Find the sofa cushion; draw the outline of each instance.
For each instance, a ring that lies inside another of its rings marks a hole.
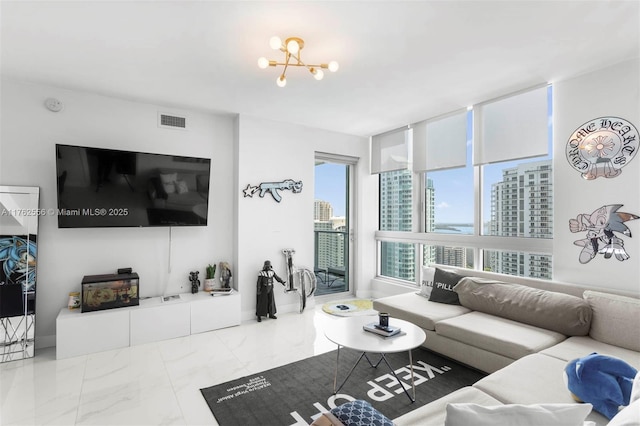
[[[448,357],[486,373],[492,373],[514,362],[513,358],[487,350],[472,346],[466,343],[443,336],[431,330],[425,330],[426,338],[422,346],[428,349]]]
[[[502,403],[501,402],[478,389],[473,387],[467,386],[409,412],[393,420],[395,425],[400,426],[442,426],[445,420],[447,403],[459,403],[463,402],[494,406]]]
[[[458,295],[454,290],[454,288],[458,283],[462,276],[450,271],[445,270],[438,268],[436,268],[434,276],[434,281],[429,300],[433,302],[460,305]]]
[[[564,341],[542,351],[541,353],[558,358],[567,362],[577,358],[581,358],[594,352],[623,359],[626,362],[640,370],[640,352],[634,351],[605,343],[596,340],[588,336],[575,336],[569,338]]]
[[[466,314],[437,322],[434,328],[437,334],[462,342],[472,346],[515,359],[534,353],[563,341],[567,337],[559,333],[495,316],[475,311]]]
[[[506,367],[476,382],[473,386],[506,404],[575,403],[563,380],[563,374],[566,362],[556,358],[541,354],[532,354],[518,360]],[[593,421],[598,425],[606,425],[609,420],[593,409],[586,420]]]
[[[587,416],[592,409],[591,404],[535,404],[531,405],[517,404],[486,406],[470,403],[456,403],[447,405],[445,426],[466,426],[470,425],[479,426],[511,425],[524,426],[556,425],[569,426],[582,426]]]
[[[373,308],[380,312],[387,312],[391,317],[399,318],[410,322],[426,330],[435,330],[435,323],[441,320],[461,315],[470,312],[469,309],[459,305],[450,305],[432,302],[411,292],[403,294],[381,298],[373,301]]]
[[[593,317],[592,324],[589,335],[596,340],[636,351],[640,351],[640,334],[636,326],[640,323],[640,299],[593,291],[584,291],[584,297],[590,305],[593,312]]]
[[[532,288],[527,286],[474,277],[464,277],[455,287],[462,305],[474,310],[498,316],[564,334],[568,336],[579,335],[588,335],[591,323],[592,314],[590,305],[584,300],[575,296]]]
[[[196,192],[189,192],[182,194],[175,193],[167,195],[167,207],[175,208],[179,209],[183,208],[188,208],[189,210],[196,205],[204,202],[204,200],[200,194]]]

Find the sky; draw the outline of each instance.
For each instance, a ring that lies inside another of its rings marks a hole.
[[[315,166],[315,199],[329,202],[333,208],[334,216],[338,217],[346,215],[346,209],[345,205],[346,195],[345,191],[346,187],[346,171],[348,166],[342,164],[328,163]]]

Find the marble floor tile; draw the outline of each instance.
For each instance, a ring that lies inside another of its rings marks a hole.
[[[339,317],[329,316],[321,310],[321,306],[313,306],[301,313],[289,313],[278,315],[278,319],[250,320],[239,326],[153,343],[60,360],[55,359],[55,347],[38,350],[35,358],[0,364],[0,425],[218,425],[201,394],[200,389],[280,366],[335,349],[335,345],[325,338],[323,330]]]

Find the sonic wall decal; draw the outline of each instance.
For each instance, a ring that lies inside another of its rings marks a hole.
[[[245,197],[252,197],[258,191],[259,195],[262,199],[266,193],[270,193],[275,201],[279,203],[282,199],[279,190],[290,190],[294,193],[300,193],[302,190],[302,181],[295,181],[291,179],[287,179],[280,182],[265,182],[261,183],[257,186],[251,186],[249,183],[243,191]]]
[[[630,257],[624,248],[624,241],[613,233],[617,233],[631,238],[631,232],[624,222],[640,218],[640,216],[634,214],[617,211],[623,204],[616,204],[602,206],[590,214],[586,213],[582,213],[577,215],[576,219],[569,219],[569,228],[572,233],[582,232],[586,232],[586,238],[580,240],[574,241],[574,244],[583,248],[579,256],[579,263],[584,264],[589,262],[598,254],[603,254],[605,259],[609,259],[613,255],[620,261],[626,260]]]
[[[573,168],[581,173],[583,178],[591,180],[601,177],[612,178],[621,174],[621,169],[635,157],[639,143],[639,134],[637,128],[625,119],[614,117],[599,117],[586,122],[573,132],[568,141],[566,148],[566,156],[569,163]]]

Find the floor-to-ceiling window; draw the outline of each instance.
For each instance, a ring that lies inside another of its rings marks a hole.
[[[380,225],[376,237],[379,242],[379,275],[415,283],[419,282],[419,266],[434,264],[480,269],[506,274],[548,279],[552,278],[553,197],[551,85],[527,90],[440,117],[412,124],[410,135],[413,164],[403,170],[378,172],[380,181],[379,204]],[[401,137],[393,147],[386,139],[371,148],[384,164],[385,152],[401,144]]]
[[[351,292],[350,283],[351,273],[350,262],[352,249],[351,238],[352,233],[351,200],[352,175],[351,170],[355,160],[323,154],[316,154],[315,177],[314,226],[315,255],[314,266],[317,282],[316,296],[320,296],[337,293],[346,293]]]

